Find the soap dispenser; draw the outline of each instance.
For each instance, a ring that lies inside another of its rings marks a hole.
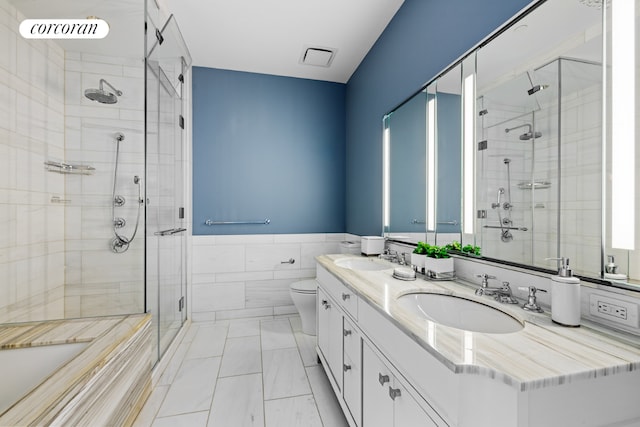
[[[572,271],[569,267],[569,258],[554,258],[560,261],[557,275],[551,277],[551,305],[552,319],[554,322],[564,326],[576,327],[580,326],[581,312],[580,280],[572,275]]]

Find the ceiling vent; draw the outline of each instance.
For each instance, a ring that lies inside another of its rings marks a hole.
[[[334,59],[336,50],[335,49],[320,47],[305,47],[303,50],[302,55],[300,59],[300,63],[306,65],[318,66],[323,67],[329,67]]]

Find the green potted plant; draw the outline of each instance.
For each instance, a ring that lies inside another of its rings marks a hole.
[[[411,264],[415,267],[417,271],[422,272],[424,268],[424,264],[427,253],[427,249],[429,246],[427,243],[419,241],[416,247],[411,255]]]
[[[431,271],[436,273],[436,274],[452,272],[454,271],[453,258],[451,258],[448,252],[447,246],[439,246],[431,245],[426,248],[427,253],[425,259],[425,266],[424,264],[425,271]]]

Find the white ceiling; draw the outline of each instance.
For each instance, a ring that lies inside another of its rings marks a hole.
[[[193,59],[193,65],[207,67],[346,83],[402,4],[403,0],[202,0],[163,0],[175,16]],[[303,65],[300,60],[305,47],[318,47],[337,50],[330,67]]]

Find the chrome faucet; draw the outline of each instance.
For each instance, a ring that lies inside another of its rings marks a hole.
[[[381,259],[387,260],[391,262],[399,263],[400,265],[404,265],[405,263],[404,253],[401,254],[396,251],[391,250],[387,248],[384,253],[377,256]]]
[[[480,296],[484,295],[489,296],[494,296],[495,300],[502,303],[513,304],[518,304],[518,301],[513,297],[509,282],[505,281],[502,282],[502,287],[497,287],[493,288],[488,286],[488,279],[495,279],[497,277],[486,274],[477,274],[476,277],[482,278],[481,288],[476,289],[475,294]]]
[[[484,294],[489,295],[493,295],[493,293],[486,293],[486,291],[493,291],[491,290],[493,289],[488,287],[488,280],[491,279],[496,279],[496,277],[494,276],[489,275],[485,273],[486,274],[476,274],[476,277],[478,277],[482,279],[481,284],[481,288],[477,289],[476,291],[476,295],[482,295]]]

